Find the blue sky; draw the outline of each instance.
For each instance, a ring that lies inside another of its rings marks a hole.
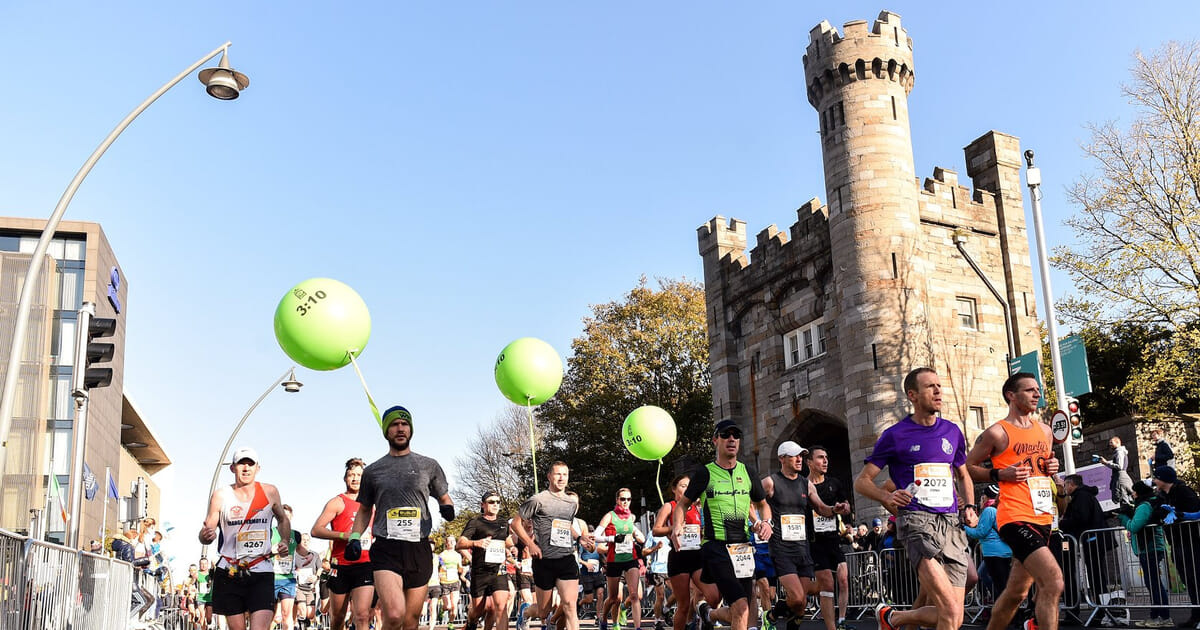
[[[129,282],[126,386],[175,462],[160,478],[177,557],[194,557],[208,478],[226,435],[254,399],[290,364],[270,330],[274,307],[287,288],[308,277],[332,276],[356,288],[371,309],[375,330],[359,364],[381,406],[402,402],[416,414],[415,450],[440,458],[452,478],[461,440],[505,405],[491,378],[495,354],[513,338],[536,335],[566,354],[592,304],[617,299],[641,277],[702,277],[694,230],[717,213],[746,220],[751,235],[771,224],[791,225],[797,206],[824,194],[817,117],[805,99],[801,59],[813,25],[874,18],[883,7],[900,13],[915,47],[916,84],[909,101],[917,171],[924,178],[940,165],[965,175],[961,147],[991,128],[1019,136],[1043,170],[1048,239],[1066,243],[1064,187],[1091,168],[1079,148],[1088,122],[1130,118],[1119,92],[1135,49],[1153,50],[1168,39],[1194,37],[1200,6],[1192,2],[1118,3],[752,3],[250,3],[250,8],[192,3],[9,2],[0,7],[0,52],[8,61],[0,110],[0,215],[47,217],[67,182],[104,135],[145,96],[204,53],[232,39],[231,63],[251,78],[251,88],[232,104],[209,99],[193,76],[160,99],[118,141],[83,184],[66,218],[101,222]],[[269,396],[236,443],[255,445],[264,460],[262,479],[276,483],[306,530],[325,500],[340,490],[341,463],[351,455],[374,459],[385,450],[352,370],[301,372],[302,394]],[[1067,278],[1056,275],[1055,294],[1069,292]]]

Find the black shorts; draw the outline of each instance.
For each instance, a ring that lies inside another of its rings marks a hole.
[[[580,578],[583,591],[586,595],[592,593],[599,589],[606,589],[606,577],[603,572],[598,571],[594,572],[581,572]]]
[[[614,561],[605,565],[605,575],[609,578],[622,578],[629,569],[637,569],[638,565],[636,560],[629,560],[618,562]]]
[[[509,583],[507,575],[503,573],[495,573],[480,571],[478,576],[473,569],[470,590],[471,597],[486,597],[491,595],[497,591],[507,593]]]
[[[456,582],[447,584],[445,583],[440,584],[441,592],[443,596],[448,596],[454,593],[459,592],[460,588],[459,582]]]
[[[579,566],[572,554],[564,557],[549,559],[532,559],[533,583],[539,590],[553,590],[560,580],[566,581],[579,579]]]
[[[665,586],[668,582],[667,574],[651,572],[647,574],[647,580],[649,585],[654,587]]]
[[[532,574],[524,573],[519,573],[516,581],[518,590],[532,590],[534,585],[533,577]]]
[[[329,591],[335,594],[344,595],[359,587],[368,586],[373,586],[373,568],[370,562],[345,565],[334,565],[332,574],[327,582]]]
[[[1018,521],[1005,524],[998,531],[1001,541],[1008,545],[1012,551],[1013,557],[1022,562],[1038,549],[1049,546],[1050,526],[1027,523]]]
[[[673,549],[669,551],[667,566],[668,564],[667,575],[671,577],[682,574],[690,575],[696,571],[700,571],[703,567],[703,560],[700,550],[677,551]]]
[[[700,578],[701,582],[716,585],[720,594],[729,606],[740,599],[747,598],[752,591],[752,578],[739,578],[735,575],[732,561],[724,543],[719,541],[708,541],[703,544],[701,550],[703,566]]]
[[[424,539],[417,542],[413,542],[376,538],[371,547],[371,563],[374,571],[388,571],[398,574],[401,578],[404,589],[409,590],[425,587],[431,577],[433,568],[429,542]]]
[[[428,586],[427,590],[426,599],[431,600],[440,598],[442,594],[441,585],[435,585],[433,586]]]
[[[212,575],[212,606],[215,614],[230,616],[262,610],[275,610],[274,586],[274,571],[248,573],[241,577],[230,578],[225,570],[219,569]]]
[[[807,544],[794,545],[792,542],[785,545],[774,546],[769,550],[776,578],[788,575],[795,575],[808,578],[814,578],[813,562],[810,557]]]
[[[814,539],[810,544],[810,553],[815,571],[836,570],[838,565],[846,563],[846,557],[841,547],[836,540],[828,541],[818,539]]]

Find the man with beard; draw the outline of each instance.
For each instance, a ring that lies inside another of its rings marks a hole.
[[[344,554],[344,558],[352,562],[362,557],[361,534],[370,524],[373,536],[370,552],[375,592],[379,600],[385,630],[417,630],[428,582],[433,569],[428,538],[432,528],[432,518],[428,509],[429,496],[437,497],[441,517],[448,521],[454,520],[454,509],[443,469],[436,460],[412,452],[413,418],[407,408],[397,405],[386,410],[382,418],[383,431],[389,447],[388,453],[364,469],[358,498],[360,505]]]
[[[369,556],[369,531],[363,539],[361,557],[352,563],[343,556],[360,506],[357,500],[365,463],[360,458],[352,458],[346,462],[343,480],[346,490],[329,501],[311,529],[311,536],[332,541],[331,554],[332,563],[327,586],[330,592],[330,610],[331,628],[344,628],[348,607],[356,628],[368,628],[370,623],[372,602],[374,598],[373,571]]]

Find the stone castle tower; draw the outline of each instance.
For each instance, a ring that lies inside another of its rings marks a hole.
[[[911,368],[928,365],[938,370],[945,388],[943,416],[961,423],[969,441],[1006,412],[999,391],[1007,372],[1007,360],[1038,347],[1032,278],[1019,175],[1020,151],[1018,139],[992,130],[965,147],[967,170],[975,191],[959,185],[956,172],[938,167],[923,183],[915,175],[907,96],[914,86],[913,46],[897,14],[883,11],[871,27],[863,20],[846,23],[843,35],[824,21],[811,31],[804,63],[808,99],[817,112],[823,156],[827,204],[813,198],[799,209],[797,222],[785,234],[772,225],[760,233],[748,260],[745,222],[717,217],[699,228],[699,249],[704,261],[715,419],[734,419],[747,430],[743,453],[764,472],[778,466],[774,449],[785,439],[830,449],[832,473],[850,484],[879,433],[909,412],[900,381]]]

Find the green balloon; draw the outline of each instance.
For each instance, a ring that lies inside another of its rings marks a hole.
[[[542,340],[530,337],[525,337],[516,340],[507,345],[498,356],[494,369],[495,381],[502,394],[511,401],[520,405],[539,405],[553,397],[557,393],[563,378],[563,362],[552,346]]]
[[[326,278],[312,278],[297,285],[288,291],[279,302],[274,317],[274,330],[278,342],[286,354],[300,365],[315,370],[335,370],[350,363],[349,351],[353,351],[356,358],[367,345],[371,329],[370,315],[365,303],[353,289],[341,282]]]
[[[675,422],[669,413],[659,407],[647,405],[637,408],[626,417],[622,429],[622,437],[625,445],[629,452],[640,459],[652,461],[660,459],[670,452],[674,446],[677,438],[677,430]]]

